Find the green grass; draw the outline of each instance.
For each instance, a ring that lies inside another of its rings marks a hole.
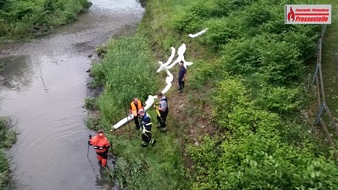
[[[179,13],[184,10],[185,7],[193,2],[189,0],[165,0],[163,1],[147,1],[147,6],[145,14],[140,28],[146,33],[149,40],[151,44],[155,49],[156,54],[160,55],[161,59],[169,57],[171,52],[170,47],[178,48],[182,43],[184,38],[188,40],[188,37],[184,37],[174,31],[173,26],[174,21],[173,16],[181,14]],[[167,16],[171,14],[172,16]]]
[[[163,75],[155,76],[156,64],[157,60],[166,61],[170,54],[170,47],[179,47],[184,41],[187,45],[186,59],[195,63],[198,67],[193,66],[189,70],[187,89],[183,95],[178,95],[172,91],[167,92],[170,101],[171,109],[169,120],[170,129],[167,134],[162,134],[153,128],[153,136],[159,142],[153,147],[141,148],[141,136],[133,128],[133,124],[126,125],[116,131],[109,137],[113,142],[114,153],[117,157],[117,167],[112,174],[118,179],[120,186],[130,189],[208,189],[208,186],[198,186],[202,180],[208,185],[210,181],[210,171],[215,177],[219,171],[225,172],[228,167],[225,163],[236,157],[239,151],[235,150],[231,155],[225,156],[232,145],[237,145],[231,137],[237,138],[229,131],[216,124],[214,111],[211,105],[213,94],[219,88],[215,81],[228,80],[230,76],[218,60],[226,53],[206,46],[205,41],[198,39],[188,39],[187,32],[178,31],[174,24],[183,16],[191,13],[186,8],[195,2],[185,0],[149,0],[143,20],[135,36],[122,38],[111,42],[107,49],[108,53],[101,65],[96,65],[93,70],[95,80],[93,84],[104,86],[105,92],[96,100],[101,116],[100,126],[108,128],[124,116],[132,97],[137,96],[144,100],[149,93],[153,94],[158,88],[155,84],[162,84]],[[286,147],[301,147],[315,154],[309,156],[309,160],[313,160],[324,151],[313,145],[316,139],[312,139],[312,132],[309,125],[299,124],[306,120],[301,116],[297,117],[298,111],[304,108],[304,105],[298,106],[298,93],[290,88],[285,99],[283,88],[273,88],[264,84],[257,80],[252,83],[257,85],[257,89],[249,84],[245,87],[247,91],[256,92],[256,97],[252,94],[249,105],[253,106],[248,118],[255,116],[256,111],[263,115],[271,114],[273,106],[284,105],[283,101],[294,102],[281,110],[274,111],[282,117],[274,117],[279,128],[277,133],[282,136],[277,145],[282,144]],[[125,82],[133,79],[134,66],[138,72],[140,81],[150,78],[154,83],[146,87],[137,83],[130,85]],[[227,116],[220,115],[221,119],[232,116],[238,124],[235,129],[253,125],[242,118],[241,114],[232,113]],[[209,144],[202,140],[204,135],[217,136],[222,136],[221,142],[216,142],[212,137],[210,151],[203,152],[203,148]],[[257,96],[264,104],[264,95],[268,94],[270,88],[276,94],[267,97],[271,99],[272,107],[257,106]],[[195,6],[196,14],[201,14],[198,8],[206,10],[211,6],[207,3]],[[282,152],[277,158],[291,164],[287,153]],[[187,146],[195,147],[194,164],[189,156],[193,152],[185,150]],[[243,155],[250,155],[252,148],[248,140],[248,149],[243,149]],[[251,170],[240,160],[235,161],[246,170]],[[137,65],[131,66],[129,62],[135,62],[136,58],[138,64],[144,64],[141,69]],[[239,109],[237,104],[238,111],[243,111],[243,114],[247,114],[248,108]],[[295,89],[301,88],[303,84],[294,83]],[[191,27],[198,31],[204,28],[199,28],[193,23]],[[156,113],[149,111],[154,123]],[[215,160],[226,159],[223,166]],[[266,122],[266,128],[275,125],[270,122]],[[219,180],[225,184],[227,176]],[[233,165],[234,171],[240,168]],[[262,143],[260,139],[256,139],[258,144]],[[263,119],[257,121],[267,121],[267,117]],[[226,1],[217,0],[218,4]],[[300,153],[296,153],[301,161]],[[215,187],[220,184],[216,180]],[[249,179],[257,182],[254,177]],[[236,0],[229,0],[228,2],[236,2]],[[245,29],[239,34],[245,34]],[[141,51],[145,56],[139,56]],[[225,155],[220,154],[225,150]],[[231,174],[228,178],[235,177]],[[261,88],[265,85],[266,90]],[[289,115],[281,112],[286,111]],[[152,54],[155,53],[156,60]],[[137,52],[136,49],[143,49]],[[219,146],[220,150],[214,147]],[[151,47],[154,52],[150,52]],[[257,75],[258,79],[262,75]]]
[[[11,180],[10,175],[10,168],[9,163],[6,156],[5,151],[10,148],[12,144],[14,144],[16,140],[16,136],[15,132],[11,129],[11,125],[9,120],[4,118],[0,118],[0,189],[7,190],[13,189],[12,188]]]
[[[276,6],[272,1],[260,1],[260,3],[270,4],[269,6],[275,8],[271,17],[276,18],[260,26],[255,24],[252,20],[260,18],[260,12],[267,14],[263,9],[259,9],[262,4],[245,7],[242,12],[243,6],[237,6],[241,2],[250,3],[255,1],[249,1],[216,0],[213,1],[228,6],[232,5],[234,9],[230,9],[231,18],[225,22],[220,22],[227,27],[214,27],[213,23],[219,23],[210,21],[220,20],[208,11],[216,8],[208,3],[212,1],[205,1],[198,5],[185,9],[187,4],[193,4],[193,2],[186,3],[186,1],[178,2],[174,2],[174,7],[169,1],[150,1],[148,4],[150,8],[146,12],[144,19],[146,21],[144,28],[150,27],[147,31],[148,37],[152,39],[152,44],[159,55],[166,55],[170,46],[178,47],[179,44],[183,42],[187,44],[188,50],[186,56],[195,63],[201,63],[205,68],[193,69],[189,69],[189,79],[193,79],[194,84],[194,88],[187,91],[188,96],[193,95],[196,97],[200,97],[211,91],[217,92],[220,88],[215,85],[217,80],[227,80],[229,76],[225,73],[229,72],[223,65],[231,59],[226,60],[222,62],[218,61],[214,61],[205,54],[206,45],[214,45],[215,49],[211,57],[217,60],[222,56],[229,55],[236,60],[230,64],[232,65],[247,63],[250,66],[250,59],[255,59],[255,56],[250,57],[245,54],[246,45],[241,47],[232,55],[230,51],[218,51],[222,48],[232,41],[224,43],[222,29],[230,29],[230,32],[234,32],[234,38],[239,37],[250,39],[260,35],[270,38],[276,38],[278,43],[283,42],[274,48],[274,44],[268,44],[267,48],[260,50],[263,52],[262,57],[266,56],[270,58],[265,60],[268,67],[272,66],[277,61],[276,67],[263,74],[259,69],[256,74],[259,79],[264,80],[265,75],[269,75],[272,82],[273,83],[276,78],[274,71],[278,70],[298,58],[301,60],[306,60],[313,57],[314,46],[316,37],[314,29],[310,27],[296,26],[292,29],[282,23],[280,5]],[[281,78],[290,73],[295,72],[298,78],[293,80],[288,78],[283,81],[284,83],[269,86],[259,80],[253,81],[257,86],[246,86],[246,90],[250,91],[250,95],[256,95],[251,93],[256,91],[260,101],[257,102],[257,97],[251,96],[252,103],[258,102],[254,110],[260,110],[264,113],[276,112],[280,118],[277,119],[278,127],[274,135],[282,137],[277,141],[266,143],[267,146],[276,143],[276,148],[281,144],[287,147],[300,147],[303,151],[295,154],[300,160],[304,159],[306,164],[297,166],[296,170],[299,172],[301,167],[305,167],[310,162],[317,159],[323,159],[317,155],[325,155],[327,149],[322,149],[316,144],[317,139],[313,138],[313,134],[312,123],[302,124],[309,121],[299,112],[305,108],[308,97],[304,94],[302,81],[305,77],[304,70],[296,72],[295,69],[289,68],[282,72]],[[239,122],[230,134],[217,132],[217,134],[229,140],[222,142],[221,149],[225,151],[224,155],[212,146],[210,150],[203,152],[206,143],[198,139],[205,134],[189,135],[190,131],[185,129],[183,135],[189,139],[189,142],[195,143],[194,137],[199,140],[200,146],[195,148],[194,161],[198,164],[191,174],[193,175],[193,189],[216,189],[222,186],[225,190],[225,183],[229,182],[226,186],[238,187],[235,183],[231,183],[231,179],[239,176],[227,175],[229,171],[229,167],[239,163],[240,167],[234,167],[234,171],[239,172],[241,166],[246,173],[250,173],[252,168],[245,166],[244,159],[237,158],[241,149],[244,149],[242,145],[232,153],[229,154],[231,146],[234,145],[237,139],[234,133],[241,131],[243,126],[249,126],[253,128],[258,128],[262,127],[262,123],[255,125],[250,122],[246,122],[249,117],[256,115],[254,111],[248,114],[248,107],[241,108],[237,105],[238,110],[244,113],[236,115],[236,110],[232,110],[230,114],[217,114],[221,117],[216,119],[209,112],[208,106],[197,107],[196,104],[191,104],[184,102],[185,111],[178,113],[174,113],[177,123],[184,124],[184,128],[196,131],[200,123],[204,124],[200,116],[207,115],[206,119],[211,120],[213,124],[218,121],[224,121],[223,125],[219,123],[218,128],[223,127],[227,128],[237,122]],[[280,60],[286,60],[287,55],[279,60],[275,58],[284,54],[291,45],[296,45],[300,53],[294,56],[284,63]],[[193,40],[187,38],[187,34],[199,31],[209,23],[214,28],[209,30],[205,35]],[[286,147],[283,153],[277,156],[273,155],[284,161],[292,164],[292,160],[288,158],[289,154]],[[228,104],[222,103],[213,106],[220,109],[215,111],[214,115],[223,110],[234,102]],[[250,159],[251,151],[256,151],[248,142],[248,150],[243,151],[246,159]],[[293,184],[290,182],[285,184],[284,188],[289,189],[288,185],[295,187],[303,182],[302,177]],[[258,175],[254,175],[244,180],[239,179],[240,183],[245,183],[246,180],[252,180],[258,183]],[[212,160],[213,151],[217,153],[213,155],[219,159],[226,158],[223,163]],[[195,123],[189,123],[179,115],[189,116]],[[280,48],[285,41],[289,42],[290,46],[284,49]],[[257,50],[261,48],[258,43],[253,43],[252,47]],[[308,160],[305,159],[306,151],[312,152]],[[234,69],[231,75],[239,75],[238,69]],[[273,122],[268,122],[268,130],[274,126]],[[331,161],[327,166],[331,167],[332,163],[331,157],[323,158]],[[219,172],[220,179],[210,174]],[[288,30],[290,35],[286,35],[284,39],[280,38]],[[210,35],[221,36],[214,39],[207,36]],[[228,25],[229,22],[235,19],[234,25]],[[225,35],[230,41],[233,35]],[[209,105],[213,97],[212,93],[209,97]],[[262,182],[268,181],[265,177],[261,177]],[[226,91],[221,94],[231,94],[231,91]],[[253,132],[249,130],[243,130],[250,134]],[[262,21],[270,19],[264,16]],[[227,50],[231,50],[233,47],[229,45]],[[275,93],[271,95],[269,93],[272,89]],[[266,171],[269,176],[274,175],[270,172]],[[295,63],[296,66],[304,62]],[[330,171],[327,171],[326,175],[330,175]],[[210,187],[213,181],[215,186]],[[243,56],[249,60],[241,59]],[[198,15],[198,20],[193,18]],[[175,101],[181,101],[178,97]],[[273,35],[274,31],[278,35]],[[264,121],[269,119],[264,117]],[[279,2],[288,2],[286,1],[276,1]],[[179,104],[176,108],[183,105]],[[249,16],[254,14],[258,16]],[[217,43],[219,39],[220,45]],[[320,182],[316,184],[320,186]],[[265,32],[258,32],[262,30]]]
[[[98,107],[100,115],[100,119],[88,119],[88,128],[95,129],[102,127],[109,131],[111,126],[127,115],[129,105],[133,97],[139,97],[144,103],[149,95],[154,95],[161,88],[159,85],[164,79],[161,74],[158,77],[156,72],[157,64],[153,57],[151,50],[146,39],[140,30],[138,33],[132,36],[124,36],[118,39],[110,41],[107,45],[107,54],[105,54],[102,63],[94,65],[92,72],[94,79],[94,84],[104,86],[104,92],[96,99],[95,103]],[[114,132],[107,137],[113,141],[113,154],[117,157],[116,168],[112,174],[118,181],[120,187],[131,189],[143,189],[147,190],[154,189],[186,189],[187,185],[181,151],[179,142],[170,134],[162,134],[156,130],[156,113],[152,109],[147,113],[152,116],[153,124],[153,136],[157,141],[156,145],[145,148],[141,146],[142,141],[140,132],[135,131],[133,121]],[[86,99],[86,105],[93,105],[93,100]]]
[[[338,1],[332,1],[332,24],[327,26],[326,33],[325,31],[322,49],[322,67],[324,83],[326,97],[326,102],[334,116],[338,116],[338,103],[337,105],[338,97],[338,63],[337,65],[338,59],[338,37],[337,39],[338,33]]]
[[[102,122],[106,127],[119,121],[121,118],[126,116],[126,112],[129,108],[129,104],[132,100],[133,97],[138,97],[145,101],[150,94],[156,94],[157,90],[157,82],[155,76],[156,66],[154,61],[152,61],[152,56],[150,50],[146,44],[145,39],[140,35],[136,35],[134,36],[126,36],[108,43],[108,48],[109,50],[101,64],[95,64],[92,70],[94,77],[95,85],[104,85],[104,92],[98,98],[96,102],[100,112],[102,120]]]
[[[124,134],[120,135],[115,135],[112,137],[113,147],[113,153],[117,156],[116,167],[113,174],[117,178],[120,187],[124,188],[142,190],[174,189],[188,189],[188,177],[185,166],[183,164],[182,156],[179,147],[181,146],[176,138],[169,133],[165,134],[158,131],[154,125],[152,132],[153,137],[157,142],[154,146],[150,145],[147,147],[141,147],[141,133],[136,131],[135,130],[133,125],[124,126]],[[153,123],[156,123],[155,120],[154,114],[152,114]],[[170,130],[176,130],[172,125]]]
[[[337,65],[338,59],[338,37],[337,39],[338,33],[338,2],[336,1],[329,2],[332,4],[332,24],[327,26],[323,41],[322,50],[322,68],[324,85],[325,97],[326,103],[334,117],[338,117],[338,103],[337,105],[338,97],[338,63]],[[326,122],[328,130],[332,134],[336,134],[335,130],[334,130],[328,115],[324,113],[324,119]],[[338,136],[337,135],[333,135],[333,138],[337,140]],[[319,107],[318,109],[317,113],[319,111]]]
[[[18,1],[12,1],[6,0],[0,2],[0,40],[14,40],[18,39],[36,37],[44,35],[48,33],[55,27],[66,24],[75,20],[78,14],[82,12],[91,6],[91,3],[86,0],[64,0],[52,1],[46,0],[40,1],[36,0]]]

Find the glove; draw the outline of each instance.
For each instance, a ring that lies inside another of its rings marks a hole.
[[[88,140],[88,145],[92,146],[91,145],[90,140]]]

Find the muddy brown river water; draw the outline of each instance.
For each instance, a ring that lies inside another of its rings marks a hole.
[[[88,56],[95,53],[95,47],[105,42],[112,36],[117,35],[124,30],[129,30],[136,27],[143,15],[144,10],[137,0],[92,0],[93,5],[87,12],[81,15],[75,23],[59,28],[52,34],[46,37],[28,42],[22,42],[7,44],[0,44],[0,61],[5,63],[4,75],[8,81],[0,87],[1,106],[0,115],[12,117],[15,127],[19,133],[16,144],[9,150],[8,155],[11,159],[11,165],[13,173],[13,177],[17,190],[81,190],[112,189],[113,185],[106,181],[100,174],[100,168],[96,161],[95,153],[91,147],[89,154],[89,158],[93,164],[92,166],[87,157],[87,142],[88,136],[91,132],[86,127],[84,123],[87,113],[82,107],[85,99],[90,93],[85,86],[89,80],[87,71],[90,67],[91,61],[97,58]]]

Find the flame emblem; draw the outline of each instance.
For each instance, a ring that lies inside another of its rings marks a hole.
[[[288,20],[289,22],[293,22],[295,19],[295,15],[293,10],[291,6],[290,9],[290,10],[288,14]]]

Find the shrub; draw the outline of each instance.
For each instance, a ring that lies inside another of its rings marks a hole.
[[[216,49],[220,49],[223,45],[228,43],[231,39],[235,39],[239,37],[240,26],[239,28],[237,23],[237,19],[233,17],[229,18],[230,17],[224,17],[226,18],[218,19],[212,19],[207,22],[206,26],[208,29],[208,34],[204,36],[203,35],[202,41],[203,43]]]
[[[0,138],[1,140],[0,149],[7,149],[11,147],[14,144],[16,140],[16,133],[11,128],[12,126],[11,121],[12,120],[1,117],[0,120]]]
[[[212,98],[213,110],[213,117],[217,124],[221,126],[222,127],[227,127],[228,123],[227,117],[233,110],[235,105],[238,104],[246,102],[247,98],[245,95],[245,86],[237,79],[227,79],[229,80],[224,80],[217,85],[217,89],[214,93]]]
[[[242,74],[242,75],[254,73],[254,72],[258,70],[256,69],[262,66],[260,61],[259,60],[259,52],[257,46],[259,46],[259,43],[264,43],[257,39],[258,38],[255,38],[251,39],[243,39],[233,40],[228,44],[224,46],[223,51],[223,55],[220,61],[222,65],[224,65],[223,69],[227,70],[230,74],[234,75],[238,74]]]
[[[320,27],[316,26],[295,26],[293,29],[283,35],[283,40],[294,44],[299,50],[300,55],[298,56],[303,60],[308,60],[315,57],[316,56],[317,44],[317,40],[319,37],[320,31]]]
[[[198,89],[209,83],[216,81],[217,81],[221,78],[226,78],[228,74],[219,69],[216,69],[220,67],[219,63],[209,64],[203,61],[198,61],[194,63],[197,65],[199,65],[200,66],[193,69],[192,72],[189,71],[189,81],[190,87],[194,89]]]
[[[45,33],[53,27],[50,26],[56,26],[67,23],[74,20],[76,15],[84,9],[88,9],[91,4],[86,0],[69,0],[71,1],[63,0],[53,1],[47,0],[41,1],[29,0],[26,1],[5,1],[0,4],[1,9],[0,14],[0,21],[3,22],[3,27],[0,27],[0,33],[3,37],[12,38],[23,37],[38,36]]]
[[[93,98],[89,97],[90,98],[86,98],[84,104],[85,104],[84,107],[89,110],[93,110],[97,109],[96,100],[97,99]]]
[[[10,173],[10,166],[5,153],[5,150],[8,149],[15,143],[16,139],[16,133],[11,129],[12,125],[11,124],[11,120],[6,118],[1,117],[0,120],[0,171],[0,189],[7,190],[13,189],[11,182]]]
[[[211,9],[211,14],[215,16],[227,16],[231,13],[237,11],[241,11],[247,6],[259,0],[214,0],[214,5],[212,11]]]
[[[190,146],[189,150],[193,160],[196,164],[197,172],[196,180],[193,184],[192,189],[265,189],[278,189],[282,190],[295,189],[334,189],[338,187],[337,172],[337,167],[332,167],[334,161],[330,159],[329,160],[321,156],[316,157],[306,149],[295,148],[282,143],[278,137],[268,133],[249,134],[245,137],[237,140],[232,138],[224,141],[218,146],[219,140],[209,138],[205,138],[204,142],[199,146]]]
[[[292,43],[276,41],[276,39],[265,36],[258,36],[251,39],[234,40],[223,48],[224,55],[222,61],[226,69],[233,74],[240,74],[244,75],[256,73],[257,72],[262,73],[264,78],[272,84],[283,85],[299,80],[304,67],[299,58],[299,50]]]
[[[100,118],[95,116],[90,116],[92,117],[87,117],[85,121],[86,126],[90,129],[96,131],[102,128],[101,124],[101,120]]]
[[[211,14],[210,10],[212,6],[209,2],[205,2],[201,3],[202,2],[196,2],[198,3],[194,3],[194,5],[188,8],[184,13],[185,14],[178,14],[178,15],[175,19],[174,23],[173,23],[175,28],[180,31],[189,33],[190,32],[195,32],[201,29],[203,21],[209,18],[210,18]]]
[[[193,83],[197,83],[196,88],[206,84],[215,88],[211,98],[212,120],[223,132],[213,136],[206,136],[199,145],[189,145],[188,149],[194,164],[194,182],[191,189],[336,189],[338,185],[335,162],[330,158],[323,157],[321,150],[308,130],[311,126],[304,125],[298,111],[304,107],[304,94],[298,86],[305,72],[305,61],[315,55],[315,46],[318,36],[318,26],[284,25],[282,6],[289,3],[301,3],[297,1],[276,0],[214,0],[188,6],[175,15],[175,29],[184,34],[197,31],[207,27],[209,31],[197,39],[201,44],[213,49],[216,55],[222,54],[221,59],[195,69],[190,78]],[[198,109],[198,105],[195,110],[186,111],[188,115]],[[180,10],[183,5],[176,1]],[[158,40],[167,35],[159,35]]]
[[[11,181],[9,176],[10,174],[10,170],[9,161],[8,163],[7,158],[5,153],[1,148],[0,150],[0,183],[0,189],[4,190],[8,190],[12,189],[11,185]]]
[[[272,6],[267,5],[269,4],[258,2],[260,3],[254,3],[251,5],[246,7],[241,13],[243,16],[243,20],[242,22],[248,29],[252,27],[255,28],[271,20],[272,16],[272,9],[271,11]]]
[[[284,114],[288,114],[295,113],[295,111],[299,111],[301,109],[301,105],[303,105],[304,99],[305,98],[302,94],[301,90],[298,88],[275,87],[271,86],[265,86],[264,88],[260,90],[259,95],[259,97],[257,97],[257,107],[268,110],[272,112]]]

